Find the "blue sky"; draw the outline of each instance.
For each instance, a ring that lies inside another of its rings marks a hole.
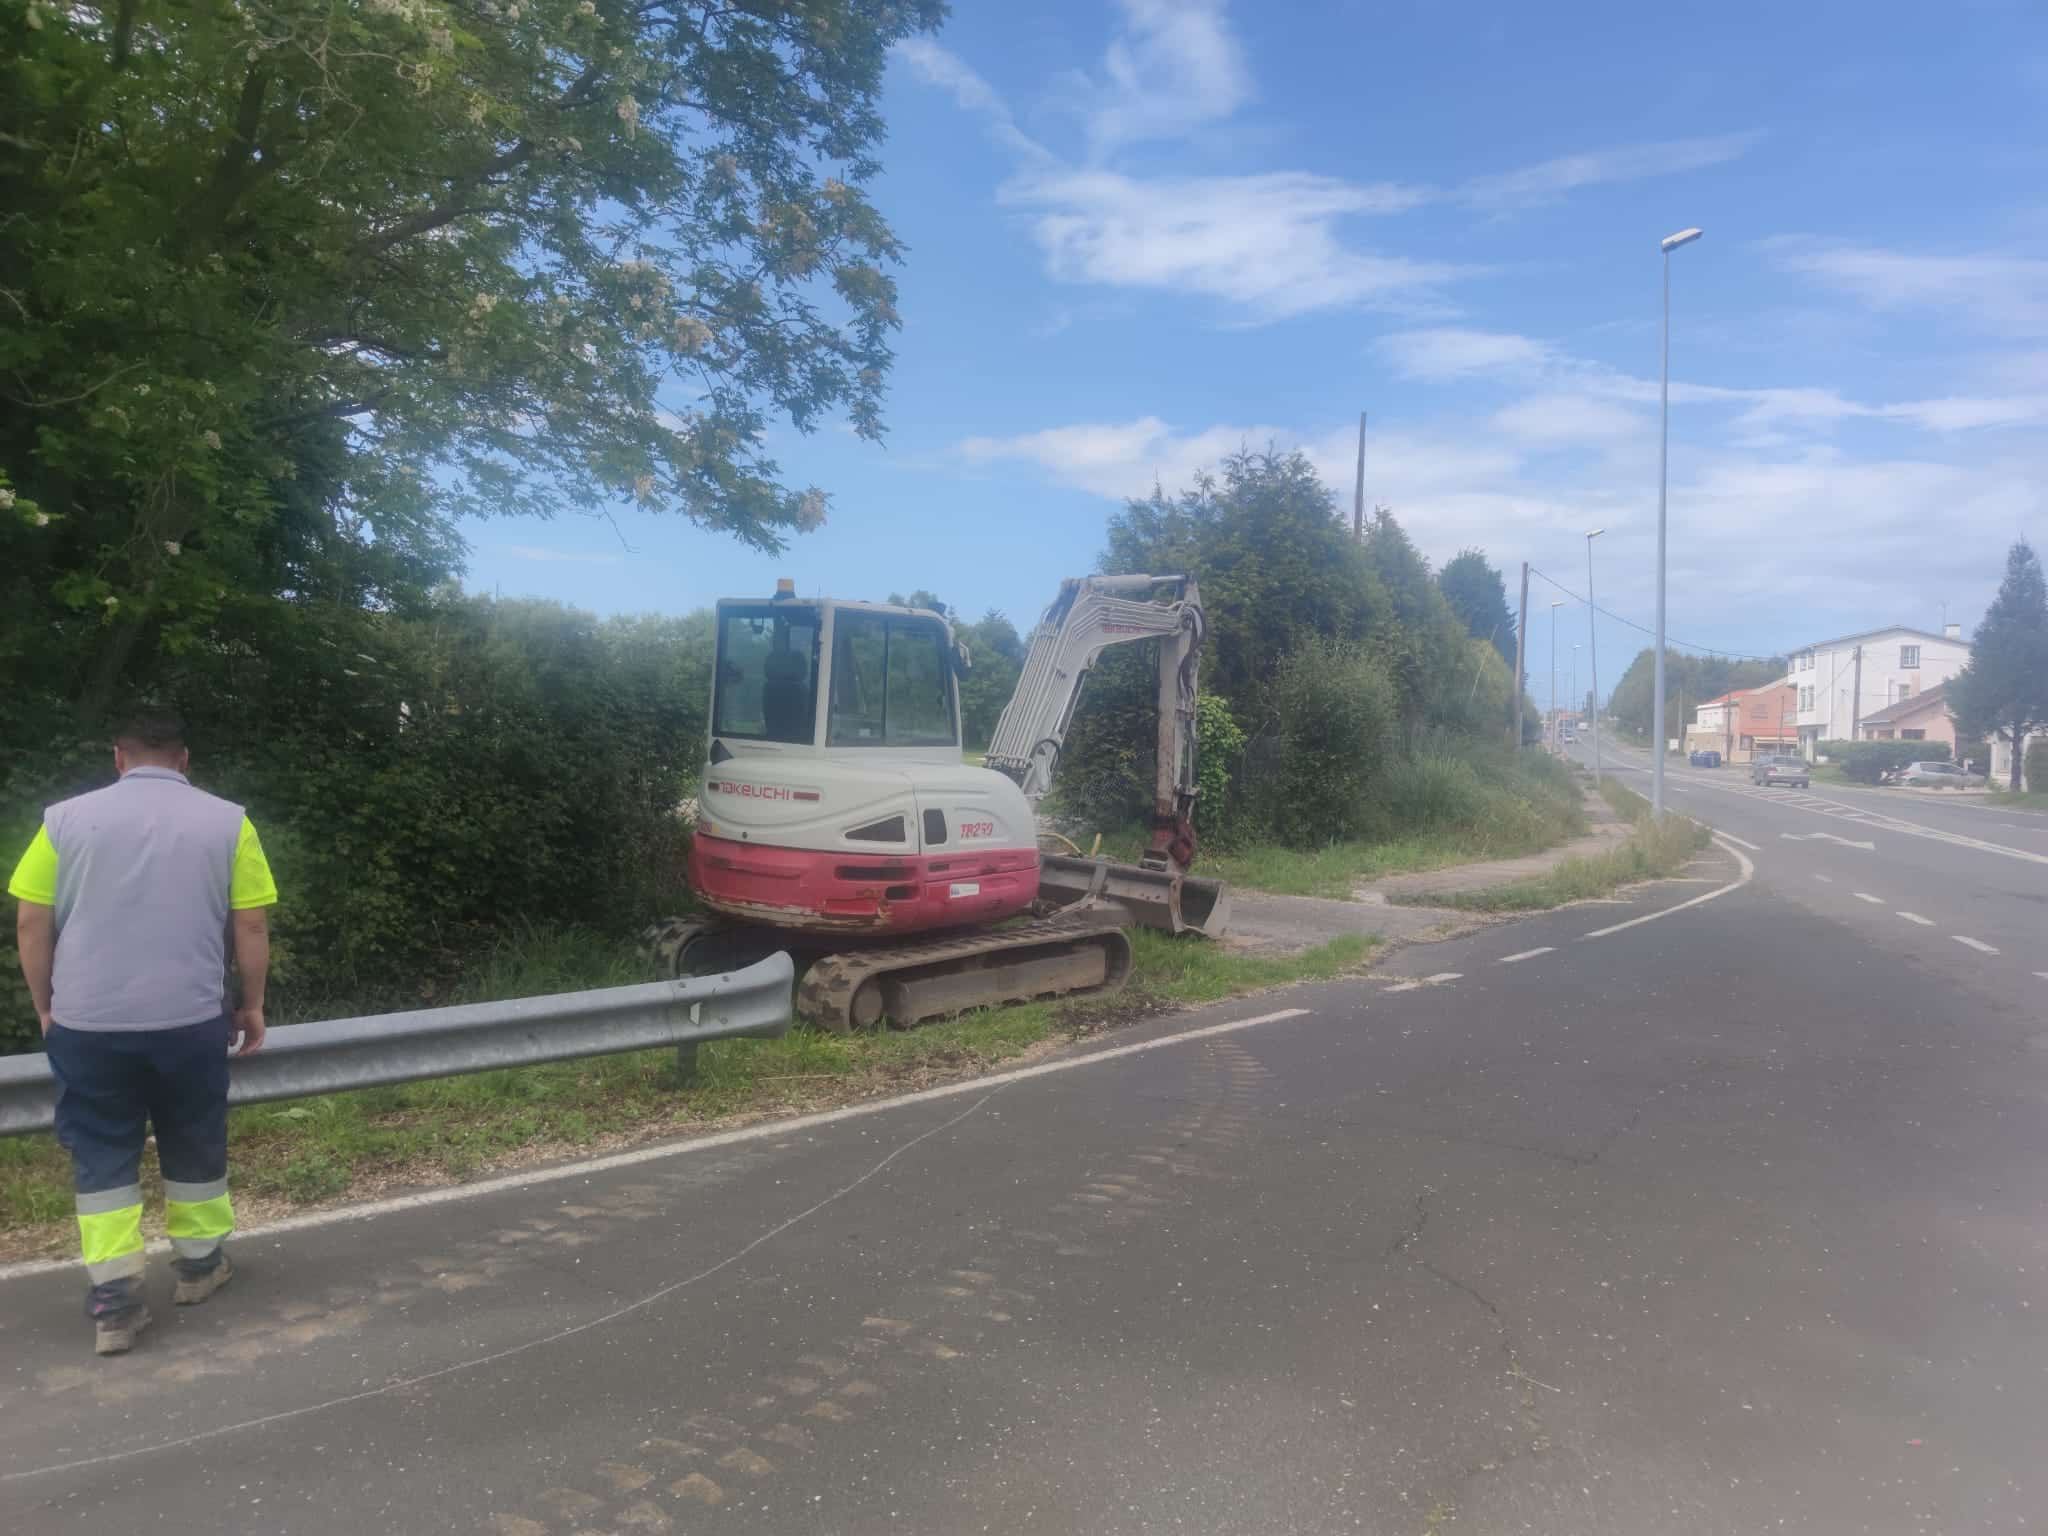
[[[1348,504],[1358,410],[1369,410],[1367,502],[1389,506],[1433,560],[1477,544],[1513,579],[1524,558],[1580,591],[1594,525],[1601,606],[1648,623],[1654,609],[1660,236],[1692,224],[1707,232],[1673,261],[1670,633],[1705,645],[1757,653],[1888,622],[1976,624],[2014,537],[2048,528],[2048,11],[2034,3],[1674,5],[1105,0],[1100,3],[962,4],[942,34],[898,49],[883,102],[891,133],[876,198],[908,245],[886,446],[780,426],[769,437],[789,476],[831,494],[826,528],[767,558],[675,519],[474,524],[471,584],[613,611],[681,611],[793,577],[802,591],[868,598],[923,585],[972,616],[994,606],[1027,623],[1065,576],[1092,569],[1109,511],[1159,480],[1171,490],[1238,444],[1302,446]],[[1643,638],[1603,619],[1609,683]],[[1548,596],[1532,590],[1532,658],[1546,660]],[[1584,611],[1566,609],[1561,644],[1584,638]]]

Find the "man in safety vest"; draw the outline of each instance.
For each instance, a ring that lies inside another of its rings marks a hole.
[[[278,896],[255,829],[240,807],[190,786],[182,726],[167,716],[145,716],[119,733],[114,744],[115,784],[51,806],[7,888],[18,901],[18,950],[58,1089],[55,1132],[73,1160],[78,1218],[98,1354],[123,1354],[148,1322],[140,1170],[148,1126],[154,1129],[166,1199],[166,1226],[174,1254],[176,1304],[202,1303],[233,1274],[222,1244],[234,1227],[226,1176],[228,1057],[261,1048],[269,948],[267,910]],[[230,1012],[225,999],[224,939],[231,925],[242,988],[241,1008]]]

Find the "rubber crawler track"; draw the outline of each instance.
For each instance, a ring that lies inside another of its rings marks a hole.
[[[922,943],[842,952],[823,956],[812,963],[797,991],[797,1014],[807,1022],[834,1032],[851,1030],[853,999],[865,983],[888,974],[1021,951],[1104,943],[1110,950],[1109,978],[1104,985],[1086,991],[1112,992],[1122,987],[1130,969],[1130,944],[1122,925],[1099,916],[1058,918]],[[974,1007],[1029,1000],[1028,996],[1012,996],[999,986],[1001,971],[992,967],[987,970],[991,990]]]

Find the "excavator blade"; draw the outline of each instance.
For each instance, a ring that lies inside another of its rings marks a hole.
[[[1224,882],[1101,859],[1041,853],[1039,894],[1042,901],[1063,908],[1084,902],[1094,905],[1111,905],[1127,913],[1131,924],[1174,933],[1191,932],[1218,938],[1227,928],[1232,904],[1229,888]]]

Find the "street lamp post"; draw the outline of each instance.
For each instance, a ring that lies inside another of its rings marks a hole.
[[[1599,707],[1597,673],[1597,614],[1593,586],[1592,540],[1604,532],[1604,528],[1597,528],[1587,533],[1589,631],[1589,662],[1591,671],[1592,707],[1592,728],[1595,782],[1598,787],[1601,779],[1601,760],[1598,718]]]
[[[1660,242],[1663,258],[1663,314],[1660,392],[1660,476],[1657,545],[1656,622],[1653,707],[1653,815],[1660,818],[1664,812],[1665,712],[1666,586],[1666,516],[1668,475],[1670,256],[1674,250],[1701,237],[1703,231],[1695,226],[1670,235]]]
[[[1563,605],[1563,600],[1555,600],[1550,604],[1551,614],[1551,655],[1549,697],[1549,735],[1552,752],[1557,753],[1560,748],[1555,688],[1556,676],[1556,610]]]
[[[1573,700],[1572,715],[1576,722],[1580,697],[1577,690],[1576,673],[1577,656],[1582,646],[1575,641],[1572,645],[1570,696]]]

